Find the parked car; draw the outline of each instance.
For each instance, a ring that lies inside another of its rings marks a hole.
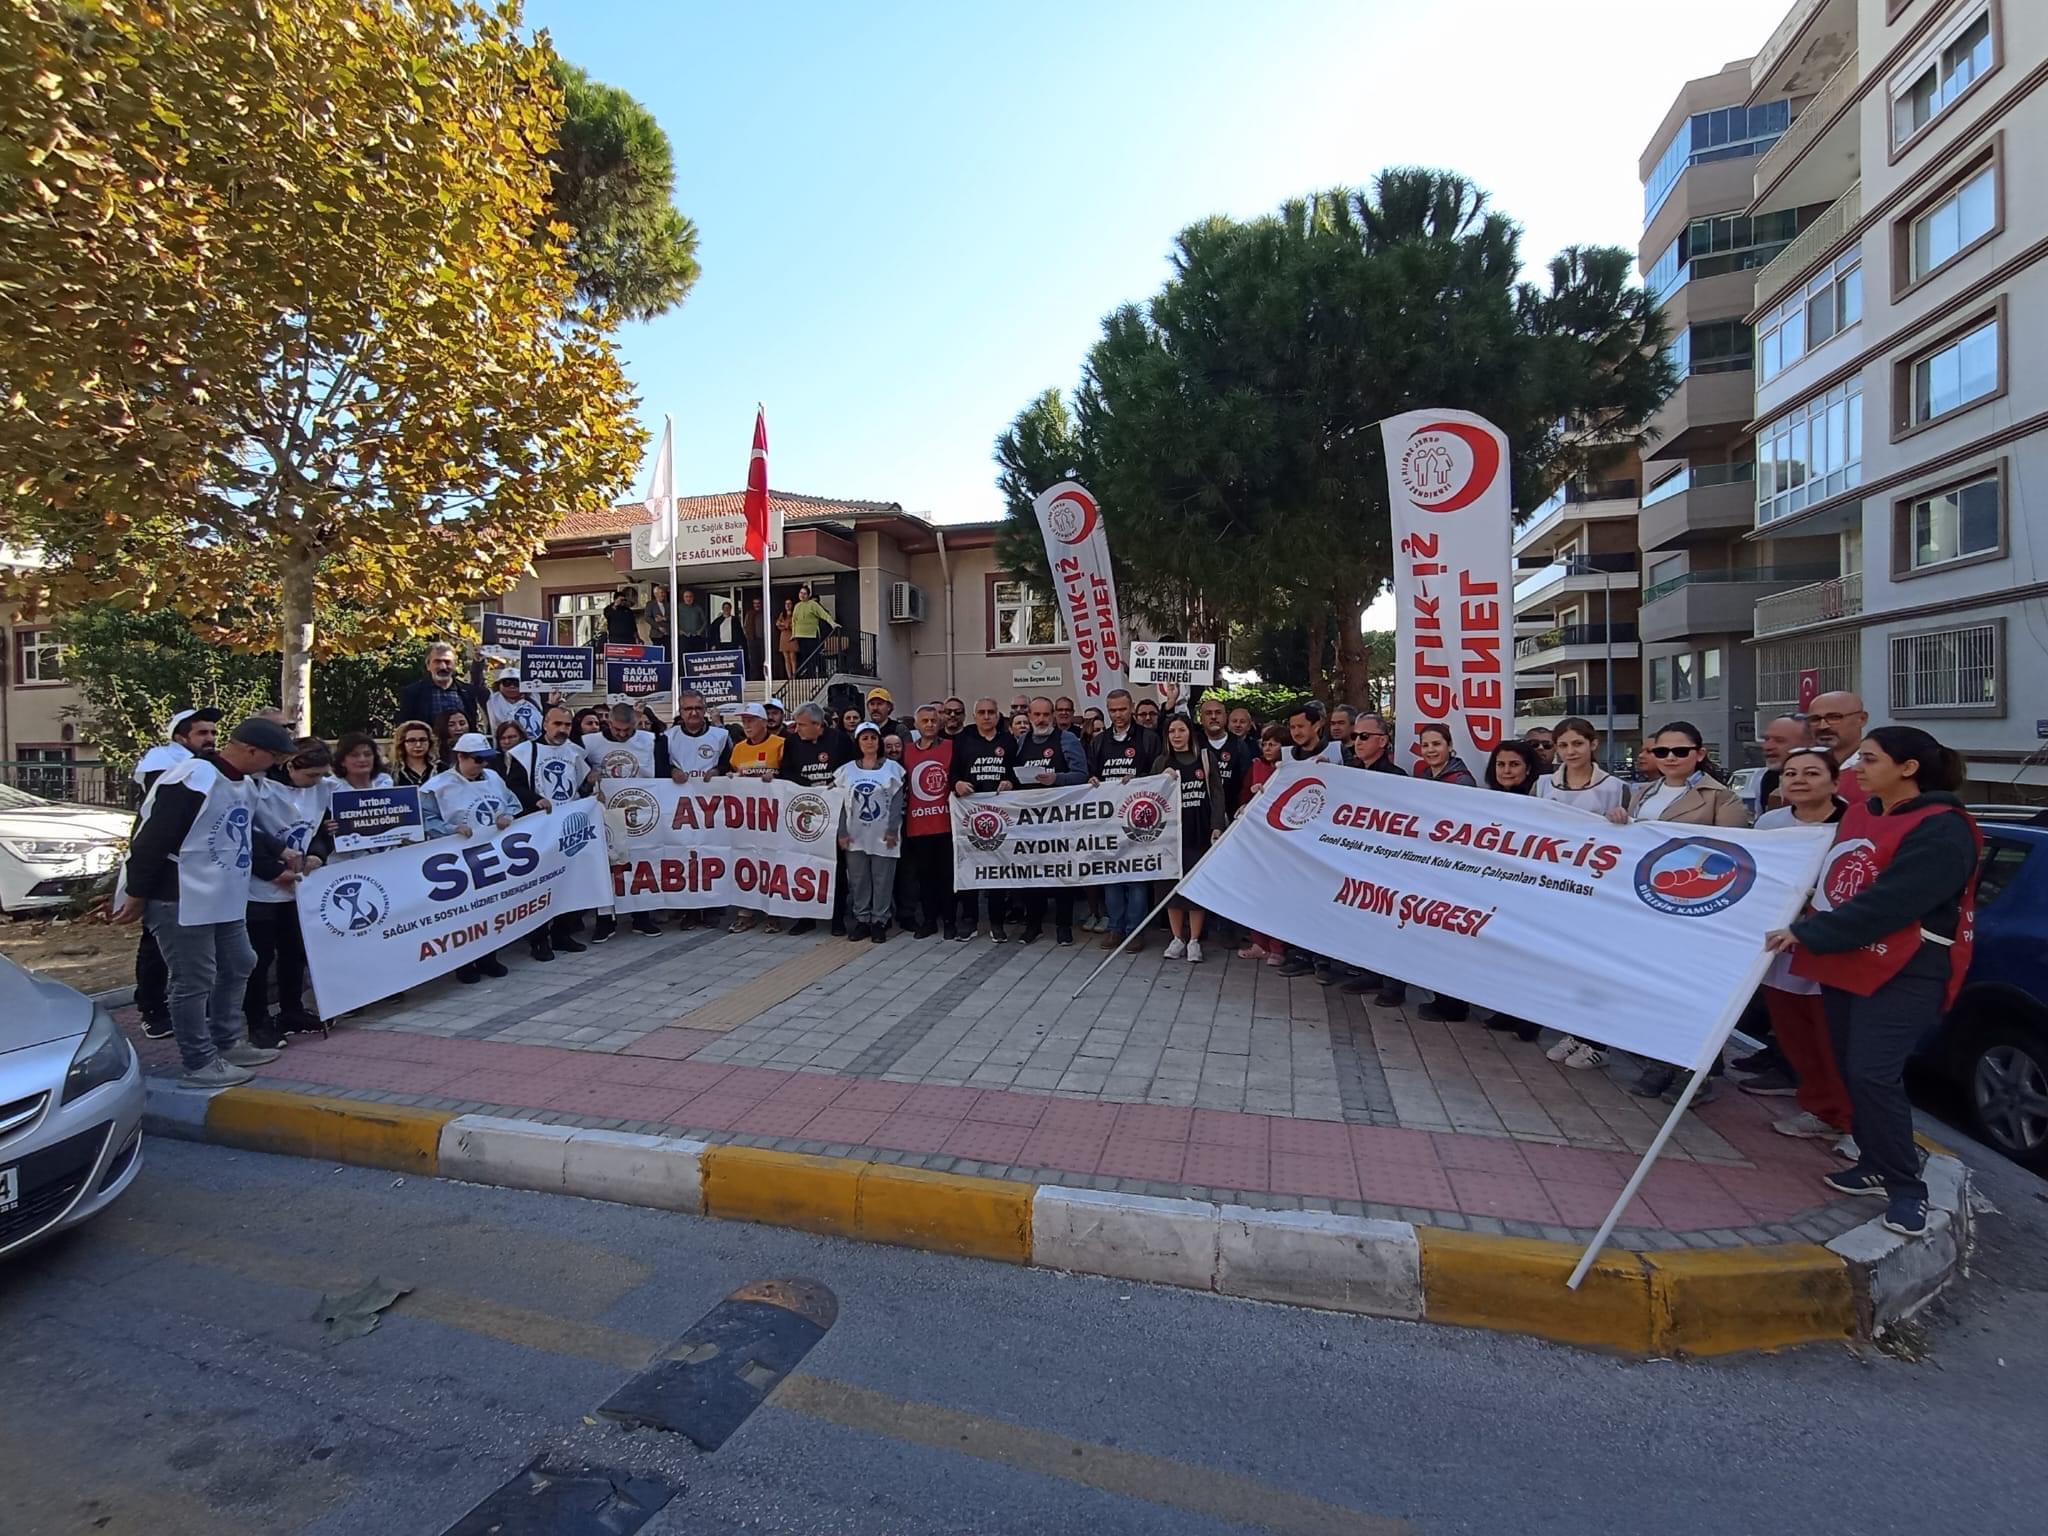
[[[88,1219],[116,1199],[133,1181],[139,1168],[144,1092],[140,1062],[107,1011],[65,984],[37,976],[0,956],[0,1257]]]
[[[11,786],[0,785],[0,914],[13,915],[64,906],[77,890],[104,877],[117,864],[135,821],[128,812],[54,802]]]
[[[1728,776],[1727,785],[1746,804],[1753,803],[1755,786],[1766,770],[1760,767],[1747,767],[1732,771]]]
[[[1970,1128],[1981,1139],[2023,1166],[2048,1172],[2048,825],[2039,820],[1994,819],[1990,812],[1979,816],[1985,844],[1977,878],[1977,939],[1972,965],[1958,1000],[1924,1050],[1920,1064],[1957,1092],[1965,1107]]]

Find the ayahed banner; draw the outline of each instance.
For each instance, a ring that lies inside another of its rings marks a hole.
[[[1309,762],[1284,764],[1180,890],[1190,902],[1311,951],[1659,1060],[1696,1067],[1707,1065],[1768,966],[1762,940],[1801,911],[1832,838],[1829,826],[1755,832],[1648,821],[1620,826],[1550,802]]]
[[[1106,534],[1095,497],[1077,482],[1063,481],[1042,492],[1033,502],[1054,586],[1053,596],[1069,636],[1070,651],[1075,665],[1074,694],[1080,709],[1105,708],[1108,693],[1125,686],[1127,642],[1122,630]]]
[[[301,881],[298,896],[300,921],[320,1014],[326,1019],[431,980],[494,951],[556,917],[608,904],[603,828],[594,802],[580,802],[548,814],[534,813],[489,836],[446,837],[324,866]]]
[[[731,906],[778,916],[831,917],[844,790],[731,777],[691,784],[651,779],[608,780],[602,790],[611,861],[611,902],[619,912]]]
[[[955,890],[1047,888],[1178,879],[1182,869],[1180,785],[1170,774],[1100,784],[955,797],[951,802]]]
[[[1390,487],[1397,634],[1395,715],[1401,723],[1403,767],[1414,767],[1416,730],[1428,722],[1447,726],[1456,752],[1477,777],[1492,749],[1507,738],[1513,715],[1514,598],[1511,565],[1512,529],[1507,438],[1488,421],[1466,412],[1425,409],[1390,418],[1382,424]]]

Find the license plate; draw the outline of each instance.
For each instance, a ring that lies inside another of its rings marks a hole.
[[[0,1169],[0,1214],[10,1210],[19,1203],[19,1185],[18,1170],[14,1168]]]

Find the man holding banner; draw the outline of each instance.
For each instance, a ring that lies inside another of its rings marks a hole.
[[[1011,768],[1020,793],[1081,785],[1088,781],[1088,764],[1076,737],[1055,725],[1053,700],[1041,694],[1028,702],[1030,732],[1014,749]],[[1022,943],[1029,945],[1041,937],[1046,904],[1044,889],[1032,888],[1020,891],[1017,900],[1023,915]],[[1053,900],[1057,945],[1071,947],[1074,898],[1071,886],[1062,885],[1055,889]]]
[[[572,716],[565,706],[555,705],[543,717],[540,739],[512,752],[503,776],[523,815],[539,812],[550,814],[556,809],[587,795],[592,779],[582,748],[569,740]],[[586,948],[575,936],[581,929],[582,912],[562,912],[529,935],[529,950],[535,961],[552,962],[557,950],[576,953]]]
[[[952,883],[951,817],[953,740],[942,734],[943,707],[935,702],[918,706],[914,716],[914,729],[904,748],[903,765],[906,776],[905,859],[912,873],[920,922],[915,936],[930,938],[942,920],[945,939],[956,937],[955,898]]]

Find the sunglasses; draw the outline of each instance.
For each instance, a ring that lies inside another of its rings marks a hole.
[[[1699,747],[1651,747],[1646,749],[1650,756],[1661,759],[1686,757],[1701,751]]]
[[[1353,734],[1359,739],[1386,738],[1387,732],[1375,730],[1359,730]]]

